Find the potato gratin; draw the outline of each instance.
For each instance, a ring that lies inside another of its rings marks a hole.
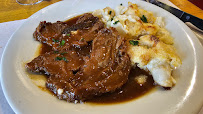
[[[175,48],[173,46],[173,39],[168,31],[164,27],[163,17],[155,17],[152,12],[141,9],[135,4],[129,2],[127,7],[123,6],[122,4],[114,9],[107,7],[103,9],[94,10],[93,15],[99,17],[101,21],[105,23],[106,27],[112,27],[116,28],[119,33],[125,36],[128,44],[128,55],[130,56],[131,64],[147,71],[151,73],[155,82],[161,86],[166,87],[172,87],[176,82],[172,75],[172,70],[180,66],[181,65],[181,61],[179,57],[176,52]],[[145,79],[144,77],[139,79]]]

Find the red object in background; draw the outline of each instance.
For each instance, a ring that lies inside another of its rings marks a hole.
[[[195,5],[203,10],[203,0],[188,0]]]

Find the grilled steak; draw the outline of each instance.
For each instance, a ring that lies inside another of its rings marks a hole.
[[[92,14],[88,13],[87,13],[83,15],[76,21],[76,24],[74,24],[71,26],[69,26],[64,22],[57,21],[56,23],[52,23],[44,21],[40,23],[36,29],[36,30],[33,35],[35,39],[43,43],[45,43],[54,48],[52,49],[54,50],[63,50],[68,49],[72,46],[79,47],[84,46],[88,44],[87,42],[91,41],[94,39],[100,29],[101,30],[104,26],[104,24],[100,21],[98,17],[94,17]]]
[[[51,46],[54,44],[53,39],[59,39],[57,38],[61,37],[62,33],[63,30],[69,26],[64,22],[58,21],[56,23],[52,23],[44,21],[40,22],[40,23],[36,29],[36,30],[33,35],[35,39],[43,43],[45,43]]]
[[[130,61],[128,56],[126,53],[124,42],[124,38],[119,36],[116,30],[112,28],[110,29],[103,29],[99,32],[97,37],[93,40],[92,51],[90,55],[90,58],[86,60],[84,65],[82,68],[82,70],[77,73],[71,83],[71,85],[75,88],[68,93],[74,93],[68,95],[72,95],[74,96],[70,96],[71,100],[76,100],[74,99],[83,100],[90,99],[96,95],[100,95],[104,93],[111,92],[113,92],[127,82],[131,66],[130,65]]]
[[[131,68],[130,60],[126,52],[126,48],[125,41],[124,37],[120,36],[117,31],[113,28],[104,28],[104,24],[100,22],[98,18],[88,13],[80,17],[74,25],[70,26],[62,22],[50,23],[42,22],[35,31],[34,36],[37,40],[50,46],[54,49],[50,52],[42,54],[28,63],[27,62],[26,68],[31,71],[41,73],[47,75],[48,79],[46,83],[46,87],[55,94],[56,94],[58,98],[66,100],[70,102],[79,101],[84,101],[103,94],[103,93],[114,92],[115,90],[120,88],[127,82],[129,73]],[[65,43],[61,44],[64,39]],[[65,36],[64,34],[69,34]]]
[[[59,99],[65,99],[71,102],[76,100],[80,100],[84,101],[84,100],[92,98],[96,95],[100,95],[107,92],[112,92],[119,88],[124,84],[125,84],[128,78],[128,75],[130,71],[130,62],[129,58],[126,53],[124,42],[124,38],[118,35],[117,31],[113,28],[109,29],[104,29],[100,30],[97,36],[93,41],[92,48],[90,55],[90,57],[86,56],[82,56],[82,57],[73,51],[69,51],[62,55],[61,56],[62,51],[57,54],[52,52],[46,53],[34,59],[34,60],[27,64],[28,69],[34,72],[41,72],[49,75],[49,77],[46,86],[57,95]],[[62,58],[59,61],[57,58],[58,57]],[[63,58],[66,58],[65,61]]]
[[[28,62],[26,66],[30,71],[34,72],[43,73],[47,75],[64,75],[62,76],[69,74],[67,75],[71,74],[72,75],[72,72],[75,71],[79,70],[80,67],[84,64],[83,57],[79,55],[76,51],[73,51],[69,50],[71,51],[51,52],[50,52],[43,54],[32,60],[33,61],[29,63]],[[71,73],[67,73],[67,72],[71,72]]]

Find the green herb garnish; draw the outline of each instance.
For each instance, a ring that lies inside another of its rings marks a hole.
[[[54,53],[58,54],[60,52],[58,51],[54,51]]]
[[[113,16],[111,19],[112,22],[113,18]]]
[[[65,44],[65,40],[62,40],[60,44],[60,46],[63,46]]]
[[[129,43],[134,46],[138,45],[139,42],[134,40],[130,40]]]
[[[67,54],[67,52],[62,52],[61,55]]]
[[[61,59],[64,60],[66,62],[68,62],[68,60],[64,57]]]
[[[120,20],[116,21],[113,23],[114,25],[118,23],[119,21]]]
[[[70,34],[67,34],[67,36],[70,36]]]
[[[84,38],[81,38],[80,41],[84,41]]]
[[[147,19],[143,14],[142,17],[139,18],[145,23],[147,23]]]
[[[52,39],[53,42],[59,42],[59,40]]]
[[[55,60],[58,61],[62,60],[62,57],[56,57]]]
[[[68,62],[68,60],[64,57],[56,57],[55,59],[56,61],[65,60],[63,61]]]
[[[111,15],[112,11],[109,11],[109,15]]]

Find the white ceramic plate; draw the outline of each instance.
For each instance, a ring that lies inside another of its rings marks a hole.
[[[66,0],[52,5],[41,10],[33,15],[17,30],[9,41],[2,57],[1,72],[1,82],[5,96],[12,108],[16,113],[33,114],[47,113],[51,114],[74,113],[102,113],[100,114],[108,113],[145,114],[170,114],[177,113],[186,114],[197,113],[201,107],[203,102],[203,93],[202,89],[203,85],[203,58],[203,49],[199,41],[188,27],[173,15],[160,8],[145,2],[129,0]],[[107,6],[114,8],[121,3],[127,6],[127,1],[131,1],[138,4],[141,8],[152,11],[155,15],[165,17],[166,27],[174,38],[175,42],[175,46],[183,62],[182,66],[176,70],[173,73],[177,79],[177,84],[172,90],[166,91],[158,90],[136,100],[120,104],[108,105],[100,105],[78,104],[69,103],[59,100],[47,93],[42,91],[32,83],[30,79],[25,72],[25,67],[21,64],[32,59],[33,59],[35,53],[39,44],[38,42],[34,41],[32,35],[39,22],[44,20],[54,22],[61,19],[63,21],[74,16],[97,9],[105,8]]]

